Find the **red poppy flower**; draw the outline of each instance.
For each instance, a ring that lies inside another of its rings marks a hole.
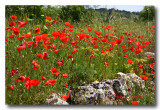
[[[71,56],[67,56],[68,59],[73,57]]]
[[[41,80],[47,80],[43,75]]]
[[[32,36],[31,34],[26,34],[24,35],[28,38]]]
[[[68,83],[66,83],[65,86],[68,87]]]
[[[135,54],[141,53],[141,49],[140,48],[136,48],[135,50]]]
[[[108,43],[108,39],[106,38],[102,38],[102,40],[101,38],[102,42]]]
[[[96,56],[93,54],[90,55],[91,58]]]
[[[56,49],[55,48],[54,53],[58,53],[59,51],[60,50]]]
[[[104,64],[107,68],[108,65],[108,62],[104,62]]]
[[[150,68],[153,68],[154,66],[154,64],[152,62],[150,65]]]
[[[140,42],[136,42],[137,47],[138,46],[142,44]]]
[[[88,24],[85,24],[85,26],[88,26]]]
[[[33,66],[33,70],[35,70],[39,68],[40,68],[40,64],[39,66],[36,61],[32,61]]]
[[[124,55],[124,58],[127,58],[127,55]]]
[[[71,41],[71,45],[76,45],[77,42],[75,41]]]
[[[147,76],[143,75],[140,75],[140,78],[144,80],[148,79]]]
[[[14,68],[11,70],[11,76],[13,76],[16,71]]]
[[[101,25],[101,28],[104,28],[104,25]]]
[[[155,90],[155,86],[153,86],[153,90]]]
[[[73,64],[76,59],[74,58],[72,58],[72,62]]]
[[[146,41],[145,44],[146,45],[150,45],[150,42]]]
[[[110,41],[111,45],[116,45],[118,43],[116,42]]]
[[[31,84],[31,80],[28,76],[25,80],[25,83],[23,84],[25,84],[27,89],[30,89],[32,85]]]
[[[78,49],[74,48],[73,47],[73,51],[72,54],[78,51]]]
[[[64,77],[62,78],[67,77],[68,77],[67,73],[65,73],[61,75]]]
[[[131,59],[128,59],[127,62],[131,64],[135,62]]]
[[[140,64],[139,69],[144,67],[142,66],[144,65],[141,65]]]
[[[45,86],[48,86],[48,84],[53,85],[56,83],[56,80],[48,80],[45,84]]]
[[[124,36],[122,35],[120,35],[120,39],[124,39]]]
[[[13,73],[15,73],[16,72],[14,68],[10,71]]]
[[[71,24],[69,22],[65,22],[65,25],[68,26]]]
[[[52,17],[48,16],[46,16],[46,19],[50,21],[52,20]]]
[[[137,101],[132,101],[132,103],[131,101],[132,105],[139,105],[139,102]]]
[[[75,26],[73,25],[69,25],[70,28],[73,28]]]
[[[8,27],[5,28],[7,29],[5,30],[10,31],[10,28]]]
[[[103,51],[102,49],[101,53],[105,53],[104,49]]]
[[[17,19],[17,16],[13,15],[9,17],[12,19]]]
[[[92,28],[88,28],[88,31],[92,31]]]
[[[10,38],[14,38],[14,34],[13,34],[8,37]]]
[[[20,31],[18,28],[12,28],[12,31],[14,31],[14,34],[17,35],[21,32]]]
[[[68,99],[69,97],[69,95],[62,95],[63,100],[64,99]]]
[[[17,38],[20,40],[21,42],[24,38],[24,36],[21,36]]]
[[[122,41],[122,39],[117,39],[116,42],[118,44],[120,44]]]
[[[37,57],[43,58],[43,54],[37,53]]]
[[[100,35],[102,33],[96,30],[94,30],[94,32],[96,35]]]
[[[131,43],[136,39],[134,38],[129,41],[128,42],[129,45]]]
[[[22,27],[27,24],[27,21],[23,21],[25,22],[19,22],[21,23],[17,25],[20,27]]]
[[[107,26],[106,28],[107,30],[111,30],[112,28],[112,26]]]
[[[129,50],[134,51],[135,49],[134,47],[133,49],[133,45]]]
[[[40,84],[39,80],[35,79],[31,79],[31,85],[36,86]]]
[[[13,90],[13,85],[9,85],[7,89],[9,90]]]
[[[36,40],[34,43],[33,41],[33,46],[36,47],[38,46],[38,42]]]
[[[35,30],[35,34],[40,34],[40,28],[36,28]]]
[[[15,22],[13,21],[11,21],[9,25],[10,27],[15,26]]]
[[[44,60],[48,59],[48,55],[47,52],[44,52],[43,54],[43,58]]]
[[[60,66],[64,64],[60,61],[58,61],[57,64],[57,66]]]
[[[153,59],[153,57],[152,56],[148,56],[148,58]]]
[[[59,73],[59,71],[55,68],[53,68],[49,71],[51,71],[53,75],[58,75]]]
[[[15,50],[20,51],[21,49],[25,49],[26,48],[25,44],[21,44],[23,45],[16,48],[18,49]]]
[[[154,74],[156,73],[152,70],[151,73]]]
[[[19,76],[16,80],[16,81],[21,82],[22,82],[26,79],[25,78],[21,73],[21,75],[17,75]]]

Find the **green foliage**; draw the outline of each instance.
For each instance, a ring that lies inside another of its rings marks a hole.
[[[141,20],[146,21],[153,21],[155,18],[155,7],[153,6],[145,6],[143,10],[141,11],[139,16]]]
[[[84,6],[78,6],[74,5],[76,6],[62,6],[60,14],[61,19],[65,20],[69,20],[68,19],[72,21],[80,21],[81,18],[81,14],[82,15],[84,10],[85,10]]]

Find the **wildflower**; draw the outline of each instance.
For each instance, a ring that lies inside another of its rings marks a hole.
[[[53,85],[56,83],[56,80],[48,80],[45,84],[45,86],[48,86],[48,84]]]
[[[46,19],[50,21],[52,20],[52,17],[48,16],[46,16]]]
[[[24,35],[28,38],[32,36],[31,34],[26,34]]]
[[[53,75],[58,75],[59,73],[59,71],[55,68],[53,68],[49,71],[51,71]]]
[[[68,77],[67,73],[64,73],[62,76],[64,77],[62,78],[67,77]]]
[[[60,66],[64,64],[60,61],[58,61],[57,64],[57,66]]]
[[[69,97],[69,95],[62,95],[63,100],[64,99],[68,99]]]
[[[11,21],[9,25],[10,27],[15,26],[15,22],[13,21]]]
[[[139,105],[139,102],[137,101],[132,101],[132,103],[131,101],[132,105]]]
[[[13,34],[8,37],[10,38],[14,38],[14,34]]]
[[[153,68],[154,66],[154,64],[152,62],[150,65],[150,68]]]
[[[88,28],[88,31],[92,31],[92,28]]]
[[[21,75],[17,75],[19,76],[16,80],[16,81],[21,82],[22,82],[26,79],[25,78],[21,73]]]
[[[20,32],[19,28],[12,28],[12,32],[13,31],[15,35],[18,35]]]
[[[35,34],[40,34],[40,28],[36,28],[35,30]]]
[[[13,90],[13,85],[9,85],[7,89],[9,90]]]
[[[65,86],[68,87],[68,83],[66,83]]]
[[[112,26],[107,26],[106,28],[107,30],[111,30],[112,28]]]
[[[33,70],[35,70],[39,68],[40,68],[40,64],[39,66],[36,61],[32,61],[33,66]]]
[[[41,80],[47,80],[43,75]]]
[[[67,56],[67,59],[72,58],[72,56]]]
[[[59,51],[60,50],[56,49],[55,48],[54,53],[58,53]]]
[[[140,78],[144,80],[148,79],[147,76],[143,75],[140,75]]]
[[[77,42],[75,41],[71,41],[71,45],[76,45]]]
[[[108,62],[104,62],[104,64],[107,68],[108,65]]]
[[[131,64],[135,62],[131,59],[128,59],[127,62]]]
[[[17,16],[13,15],[9,17],[12,19],[17,19]]]

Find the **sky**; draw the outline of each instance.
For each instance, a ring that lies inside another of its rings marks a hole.
[[[139,12],[143,10],[144,6],[142,5],[104,5],[106,6],[103,5],[98,7],[101,8],[106,8],[107,6],[107,9],[115,8],[115,9],[128,11],[135,12]]]

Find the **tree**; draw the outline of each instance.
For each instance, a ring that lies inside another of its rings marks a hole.
[[[76,6],[71,6],[67,5],[69,6],[62,6],[60,16],[61,19],[66,20],[71,19],[69,20],[76,21],[80,21],[81,17],[81,15],[82,15],[84,10],[85,10],[84,6],[80,6],[74,5]]]
[[[153,6],[145,6],[143,10],[140,12],[139,17],[141,20],[146,21],[153,21],[155,18],[155,7]]]

